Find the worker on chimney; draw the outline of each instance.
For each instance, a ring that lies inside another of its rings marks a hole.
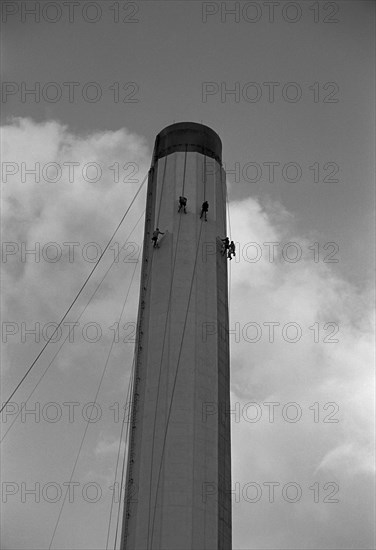
[[[178,212],[180,212],[183,208],[184,213],[188,213],[186,211],[187,198],[182,196],[180,196],[179,199],[179,205]]]
[[[155,231],[154,230],[152,238],[153,244],[153,248],[157,248],[158,246],[157,242],[160,234],[162,235],[165,233],[160,232],[158,226]]]
[[[228,251],[230,246],[230,242],[228,237],[225,237],[225,239],[221,239],[222,243],[223,241],[222,255],[225,255],[227,251]]]
[[[207,214],[209,206],[208,202],[206,201],[204,201],[202,205],[200,217],[200,219],[204,216],[205,221],[207,221]]]
[[[235,249],[235,245],[234,241],[231,241],[230,246],[229,244],[228,259],[232,260],[232,255],[236,255]]]

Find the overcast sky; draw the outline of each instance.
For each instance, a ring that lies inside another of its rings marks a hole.
[[[374,183],[375,4],[371,1],[301,2],[201,2],[197,1],[81,2],[3,2],[2,7],[2,93],[3,335],[2,400],[7,399],[51,333],[47,324],[59,321],[92,268],[148,170],[156,133],[175,121],[197,121],[212,127],[221,136],[229,197],[229,234],[239,247],[230,268],[231,394],[234,411],[232,427],[233,549],[374,549],[374,384],[373,371]],[[121,426],[116,414],[125,401],[132,358],[132,336],[137,315],[139,277],[145,195],[144,186],[97,270],[66,319],[77,323],[73,342],[67,341],[56,356],[69,328],[65,326],[58,342],[50,344],[15,395],[2,422],[3,435],[46,370],[27,407],[40,407],[40,418],[19,416],[2,443],[2,549],[105,549]],[[104,371],[97,399],[102,417],[89,425],[73,472],[85,428],[86,404],[94,400]],[[108,548],[113,548],[118,503],[113,504]],[[69,480],[77,481],[73,502],[63,501]],[[105,277],[118,248],[128,243]],[[24,491],[40,487],[40,500]],[[119,342],[112,340],[120,318]],[[37,164],[40,177],[27,172]],[[25,13],[35,5],[40,16]],[[23,253],[37,246],[35,256]]]

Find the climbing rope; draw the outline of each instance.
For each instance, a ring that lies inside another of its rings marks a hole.
[[[100,390],[109,362],[112,351],[115,341],[115,336],[111,342],[107,355],[105,363],[95,395],[95,396],[92,402],[92,407],[89,420],[87,421],[84,432],[82,436],[80,444],[74,463],[70,476],[69,483],[71,483],[73,478],[74,474],[85,439],[87,431],[92,419],[92,415],[94,407],[97,402],[98,397]],[[54,539],[65,504],[68,492],[66,492],[63,500],[53,532],[51,540],[49,546],[49,550],[51,550]],[[128,288],[122,307],[121,312],[119,316],[118,323],[118,327],[120,325],[128,298],[130,290],[133,280],[137,265],[135,262],[135,268],[132,275],[131,281]]]
[[[159,400],[161,376],[163,359],[166,339],[167,329],[171,303],[172,291],[178,247],[182,217],[180,215],[178,226],[177,238],[175,251],[173,259],[173,263],[172,272],[169,289],[169,293],[166,317],[164,331],[162,346],[161,357],[159,365],[156,404],[156,409],[154,417],[151,459],[149,495],[148,533],[147,538],[149,549],[149,537],[151,513],[152,487],[153,469],[153,465],[155,441],[155,432],[156,422]],[[186,163],[187,151],[186,149],[184,158],[183,181],[183,190],[185,185],[186,169]]]
[[[86,285],[96,269],[116,234],[123,222],[145,182],[147,177],[146,174],[130,204],[117,226],[107,243],[100,256],[82,285],[68,308],[49,338],[30,366],[13,391],[0,409],[0,413],[2,412],[28,375],[41,356],[48,345],[52,340],[75,303],[78,299]]]
[[[43,378],[55,360],[60,351],[70,336],[69,331],[67,335],[57,350],[53,357],[44,371],[40,377],[32,390],[29,394],[25,401],[23,401],[25,407],[37,388],[41,382]],[[108,268],[100,281],[97,285],[94,291],[91,295],[88,301],[75,321],[77,323],[85,312],[99,290],[104,280],[113,266],[115,262],[118,262],[118,257],[115,256],[112,262]],[[4,434],[0,442],[1,444],[8,433],[22,412],[22,407],[15,416],[11,423],[9,427]],[[126,244],[133,233],[144,214],[145,211],[143,211],[127,237],[121,248],[122,249]]]
[[[161,473],[163,462],[166,443],[169,424],[172,408],[177,378],[179,369],[182,350],[187,322],[188,315],[191,298],[197,263],[198,253],[200,248],[200,244],[202,227],[202,223],[201,221],[197,247],[191,281],[185,317],[182,335],[180,344],[176,369],[173,384],[170,403],[169,405],[166,426],[164,434],[162,451],[157,481],[156,493],[153,517],[151,531],[151,543],[149,548],[149,536],[148,539],[148,549],[152,548],[154,531],[156,510]]]
[[[164,187],[166,170],[167,164],[168,155],[166,155],[163,169],[162,182],[160,196],[158,211],[156,227],[159,227],[159,223],[161,207],[163,192]]]

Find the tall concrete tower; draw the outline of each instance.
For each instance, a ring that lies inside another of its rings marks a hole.
[[[229,411],[230,406],[227,274],[227,259],[221,252],[221,238],[226,237],[226,181],[221,159],[222,141],[213,130],[201,124],[184,122],[168,126],[157,135],[148,183],[135,368],[121,550],[231,550],[231,468]],[[158,247],[153,249],[152,234],[157,226],[162,233]],[[186,212],[177,210],[180,195],[188,197]],[[199,218],[203,201],[210,203],[207,218]]]

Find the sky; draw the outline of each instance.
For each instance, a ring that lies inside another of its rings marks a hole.
[[[202,122],[215,130],[222,139],[229,200],[228,233],[237,244],[237,255],[230,267],[230,318],[232,429],[233,549],[374,549],[374,310],[374,87],[375,4],[369,1],[307,2],[201,2],[197,1],[85,2],[74,3],[34,2],[3,2],[2,7],[2,360],[2,401],[10,395],[51,334],[51,323],[58,322],[71,303],[132,200],[150,166],[155,135],[167,125],[180,121]],[[78,323],[70,339],[59,349],[72,325],[65,325],[56,342],[49,344],[15,395],[2,420],[2,550],[43,549],[101,549],[114,547],[118,503],[111,504],[121,429],[118,414],[126,400],[137,311],[145,190],[143,186],[111,245],[65,321]],[[92,401],[97,400],[98,421],[87,423]],[[32,391],[27,406],[37,414],[15,416]],[[33,5],[38,15],[25,13]]]

